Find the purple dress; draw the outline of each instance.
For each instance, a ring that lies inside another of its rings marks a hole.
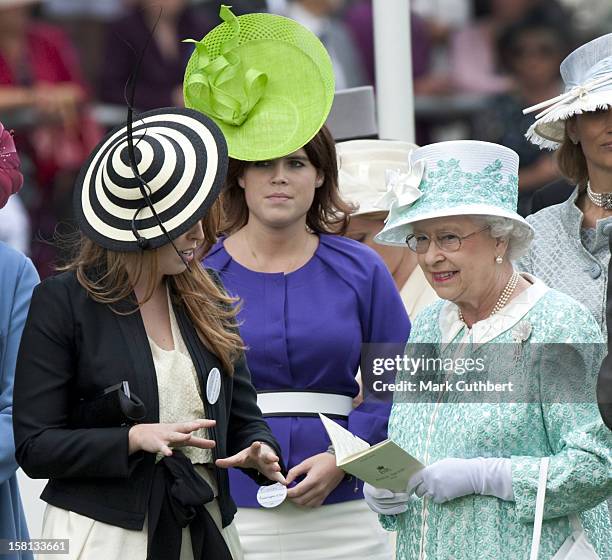
[[[410,331],[410,323],[391,275],[376,253],[364,245],[340,236],[320,235],[318,247],[314,255],[303,267],[289,274],[254,272],[235,262],[225,249],[221,240],[213,247],[204,261],[204,265],[218,271],[228,292],[242,299],[243,305],[239,315],[241,334],[248,348],[247,359],[254,386],[260,391],[317,391],[356,397],[359,389],[355,377],[359,367],[361,344],[373,342],[406,342]],[[288,470],[310,456],[326,451],[330,441],[318,417],[275,416],[266,418],[282,449],[283,458]],[[364,402],[339,423],[371,444],[386,438],[389,405]],[[239,470],[231,469],[230,474],[231,494],[239,507],[259,507],[256,499],[257,485]],[[362,484],[346,477],[323,503],[330,504],[363,498]]]

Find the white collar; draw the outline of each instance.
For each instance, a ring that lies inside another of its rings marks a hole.
[[[470,332],[473,344],[483,344],[492,340],[518,323],[550,289],[542,281],[527,273],[520,273],[522,277],[529,281],[533,284],[513,299],[497,313],[473,324]],[[451,301],[445,301],[439,316],[439,326],[442,338],[442,348],[451,343],[466,325],[459,318],[459,307]]]

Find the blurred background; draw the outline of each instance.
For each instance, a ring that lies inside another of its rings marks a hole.
[[[186,38],[200,39],[218,23],[219,1],[202,0],[0,0],[0,121],[14,131],[26,178],[23,190],[0,213],[0,239],[30,255],[42,277],[51,274],[63,251],[54,238],[71,233],[72,188],[81,165],[105,131],[125,121],[124,85],[158,18],[157,27],[143,58],[135,101],[138,110],[182,104],[182,74],[193,47],[180,41]],[[560,203],[573,189],[561,179],[552,156],[527,143],[523,136],[535,115],[522,116],[521,109],[557,95],[562,87],[558,70],[560,61],[579,44],[612,30],[612,3],[608,0],[411,0],[412,61],[417,144],[463,138],[497,142],[516,150],[521,157],[519,210],[524,216],[543,207],[536,191],[552,182],[555,194],[545,198]],[[294,18],[318,35],[332,56],[338,89],[374,84],[374,48],[371,0],[238,0],[232,3],[234,14],[265,11]]]

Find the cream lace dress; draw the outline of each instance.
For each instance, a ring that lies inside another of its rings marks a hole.
[[[61,555],[64,560],[120,559],[145,560],[147,548],[147,519],[141,531],[128,530],[105,523],[47,504],[43,521],[42,538],[69,538],[69,555]],[[171,423],[206,418],[196,371],[183,340],[170,301],[169,306],[174,350],[167,351],[159,347],[149,337],[149,342],[155,366],[159,397],[159,423]],[[213,458],[211,450],[192,447],[182,447],[181,451],[196,465],[196,470],[208,483],[217,496],[218,490],[212,468]],[[237,531],[234,522],[222,530],[220,510],[216,499],[205,507],[220,529],[234,560],[242,560],[243,556]],[[193,560],[189,529],[185,528],[182,533],[181,560]],[[193,433],[199,437],[208,437],[206,429]],[[157,461],[163,457],[158,454]]]

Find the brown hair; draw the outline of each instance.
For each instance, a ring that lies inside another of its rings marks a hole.
[[[334,140],[326,126],[323,126],[319,132],[303,147],[309,160],[316,169],[324,175],[324,183],[316,189],[313,202],[306,216],[306,225],[312,232],[321,233],[344,234],[348,226],[348,219],[354,208],[340,197],[338,186],[338,174],[337,159]],[[251,162],[247,162],[230,158],[225,190],[222,196],[224,218],[221,232],[228,234],[234,233],[248,223],[249,211],[245,198],[244,191],[238,184],[238,180]]]
[[[150,250],[139,252],[122,252],[105,249],[81,234],[75,256],[62,270],[74,270],[78,281],[94,301],[111,307],[118,314],[128,314],[138,311],[142,305],[152,297],[158,270],[158,250]],[[244,349],[244,344],[238,333],[236,319],[238,308],[233,305],[237,299],[227,296],[196,258],[188,269],[177,275],[169,276],[168,281],[173,301],[184,307],[205,347],[219,358],[228,375],[233,375],[235,361]],[[144,278],[146,282],[145,298],[140,303],[133,299],[134,309],[124,313],[117,310],[113,305],[132,295],[133,288],[128,275],[128,269],[135,272],[134,284]],[[219,205],[217,201],[202,223],[205,238],[202,250],[206,253],[215,242],[215,233],[219,219]]]
[[[588,181],[588,171],[586,159],[583,152],[580,144],[574,144],[570,138],[567,131],[567,125],[570,119],[567,119],[565,126],[564,138],[556,153],[558,167],[563,175],[572,182],[582,188],[585,187]],[[571,119],[575,118],[574,115]]]

